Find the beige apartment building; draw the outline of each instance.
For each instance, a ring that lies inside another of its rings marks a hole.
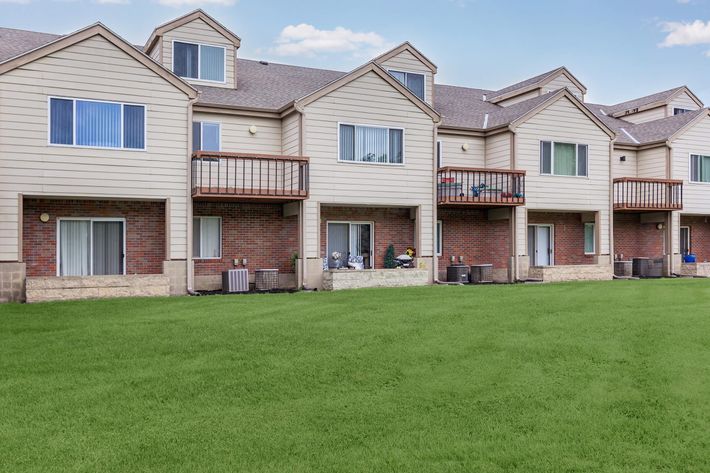
[[[495,282],[607,279],[625,275],[626,261],[643,261],[655,276],[710,274],[710,203],[706,189],[710,181],[710,116],[701,101],[685,86],[611,106],[585,102],[586,87],[564,66],[497,91],[437,84],[437,65],[407,42],[349,72],[315,69],[239,58],[240,38],[200,9],[157,27],[144,45],[135,47],[99,23],[63,36],[0,27],[0,300],[13,301],[125,295],[172,295],[223,289],[223,273],[237,269],[253,284],[266,274],[277,287],[329,290],[358,287],[424,285],[447,280],[449,266],[481,266]],[[407,269],[391,269],[390,246],[397,256],[409,251],[414,256]]]

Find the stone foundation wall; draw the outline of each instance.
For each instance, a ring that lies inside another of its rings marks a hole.
[[[680,274],[685,276],[702,277],[710,277],[710,263],[682,263],[680,267]]]
[[[429,271],[417,269],[381,269],[377,270],[341,270],[327,271],[323,273],[323,290],[334,290],[379,287],[392,287],[421,286],[429,284]]]
[[[187,266],[186,261],[177,260],[175,261],[163,261],[163,274],[169,278],[170,290],[170,295],[185,295],[187,292]]]
[[[530,267],[528,271],[528,277],[535,279],[540,279],[544,282],[583,281],[584,280],[609,280],[613,278],[613,266],[604,264],[602,265],[572,265],[541,267]]]
[[[217,291],[222,290],[222,279],[221,274],[215,275],[203,275],[195,276],[194,286],[196,291]],[[279,288],[284,289],[291,289],[296,288],[296,275],[293,273],[279,273]],[[251,271],[249,274],[249,279],[250,287],[253,289],[255,274]]]
[[[0,303],[5,302],[22,302],[25,298],[25,275],[26,267],[24,263],[10,262],[5,263],[0,263]]]
[[[170,295],[170,277],[161,275],[129,275],[125,276],[99,276],[77,277],[30,277],[26,279],[26,299],[28,303],[62,300],[72,300],[123,297],[166,296]]]

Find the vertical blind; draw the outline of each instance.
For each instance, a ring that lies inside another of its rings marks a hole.
[[[70,220],[60,220],[59,233],[59,276],[115,275],[124,274],[123,234],[125,224],[121,221]]]
[[[90,221],[86,220],[60,220],[60,252],[59,256],[60,276],[86,276],[90,274],[90,262],[89,258],[90,238]]]
[[[50,133],[50,143],[55,144],[110,148],[145,149],[145,117],[146,109],[144,105],[133,105],[114,102],[102,102],[86,100],[72,99],[50,98]]]
[[[423,100],[425,99],[425,76],[422,74],[397,71],[392,70],[390,73],[394,78],[404,85],[413,93],[418,97]]]
[[[93,234],[93,275],[113,275],[122,274],[123,270],[122,266],[123,254],[123,222],[115,221],[95,221],[92,226]]]
[[[200,47],[200,78],[202,79],[223,82],[224,80],[224,64],[225,48],[202,45]]]
[[[193,257],[198,258],[221,258],[221,219],[218,217],[195,217],[193,220]]]
[[[710,156],[695,155],[691,155],[691,182],[710,182]]]
[[[198,45],[180,42],[175,41],[174,43],[174,56],[173,65],[174,73],[180,77],[191,78],[198,79],[198,58],[199,50]]]
[[[332,257],[333,252],[339,252],[341,255],[340,265],[347,265],[347,256],[349,249],[349,223],[329,223],[328,226],[328,254],[327,254],[329,265],[332,268],[337,266]]]
[[[399,164],[403,163],[403,130],[343,124],[340,127],[339,148],[340,161]]]
[[[541,174],[551,174],[565,176],[587,176],[588,162],[588,145],[545,141],[540,141],[540,170]]]

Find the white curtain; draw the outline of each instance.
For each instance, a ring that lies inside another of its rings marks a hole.
[[[216,217],[203,217],[201,220],[201,257],[206,258],[216,258],[220,257],[220,246],[221,241],[220,236],[220,219]]]
[[[384,128],[364,127],[355,127],[355,161],[383,163],[388,163],[388,129]]]
[[[116,221],[99,221],[93,223],[93,275],[116,275],[123,274],[123,223]]]
[[[86,220],[60,220],[60,276],[86,276],[90,274],[89,252],[90,244],[90,221]]]
[[[200,79],[218,81],[224,81],[224,71],[225,49],[218,47],[200,45]]]

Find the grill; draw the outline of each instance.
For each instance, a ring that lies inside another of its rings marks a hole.
[[[241,293],[249,291],[248,273],[248,269],[235,269],[222,272],[222,293]]]

